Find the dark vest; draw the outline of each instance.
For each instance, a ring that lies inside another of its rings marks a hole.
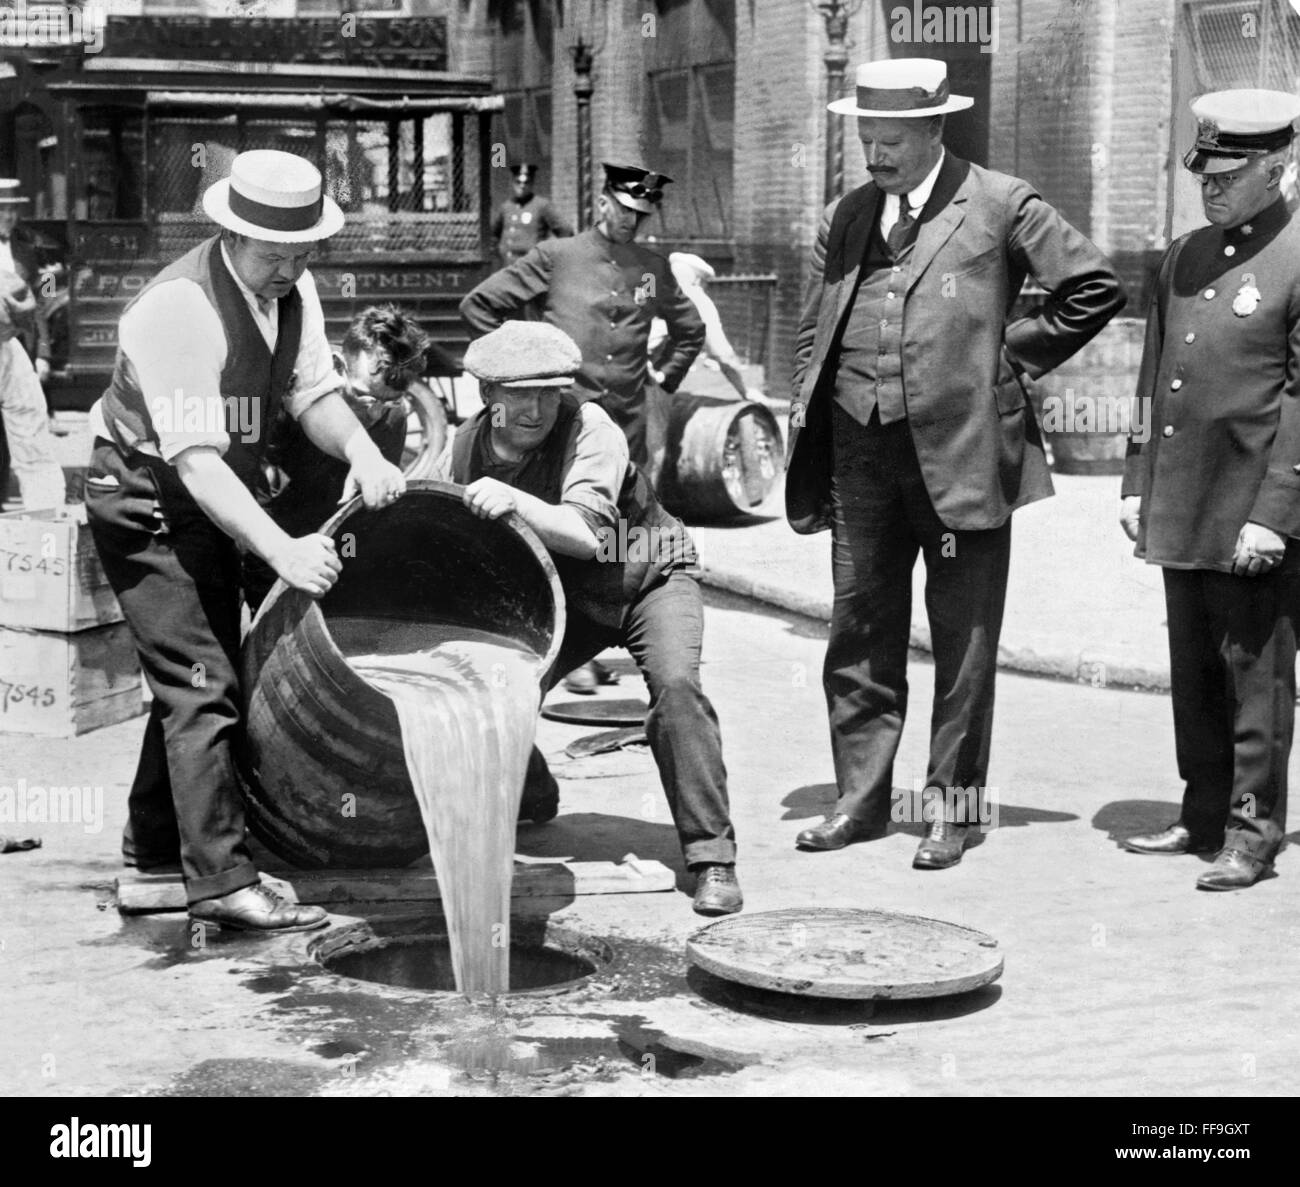
[[[658,584],[674,569],[693,570],[699,566],[693,543],[682,522],[663,509],[641,468],[629,462],[617,503],[619,522],[613,531],[599,533],[597,558],[587,560],[551,553],[570,609],[605,626],[621,626],[627,610],[642,593]],[[489,446],[490,420],[486,408],[457,431],[452,450],[452,481],[465,485],[487,475],[553,505],[561,503],[566,447],[576,427],[581,402],[570,391],[561,397],[559,416],[546,440],[519,464],[500,461]]]
[[[297,358],[302,326],[302,303],[296,287],[279,300],[279,326],[275,353],[269,350],[243,296],[222,258],[219,235],[203,242],[156,275],[126,308],[130,309],[150,288],[170,280],[184,278],[196,282],[219,316],[226,337],[227,357],[218,385],[225,407],[225,425],[231,443],[223,459],[247,487],[256,491],[263,485],[262,458],[283,397],[289,391]],[[119,348],[113,374],[101,405],[105,422],[118,447],[129,455],[140,441],[159,442],[158,432],[130,361]],[[184,429],[184,415],[197,411],[184,402],[173,412],[177,419],[172,430]]]
[[[878,408],[882,424],[906,418],[901,349],[907,257],[915,240],[915,225],[897,259],[891,257],[877,224],[868,240],[866,254],[859,271],[859,281],[840,341],[834,400],[861,424],[867,424],[873,409]]]

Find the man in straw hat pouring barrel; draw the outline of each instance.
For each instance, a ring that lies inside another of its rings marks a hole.
[[[923,554],[936,681],[923,817],[929,826],[912,864],[933,870],[957,864],[971,835],[970,793],[983,798],[989,757],[998,640],[1006,591],[1012,510],[1053,493],[1040,437],[1020,376],[1039,377],[1071,356],[1103,327],[1125,303],[1119,283],[1104,256],[1023,181],[959,160],[943,146],[944,116],[971,106],[973,99],[950,94],[943,62],[919,58],[873,62],[858,68],[856,96],[830,104],[838,114],[856,116],[870,181],[827,208],[819,229],[796,344],[786,496],[788,518],[798,533],[832,529],[834,606],[824,673],[839,799],[829,819],[798,834],[799,847],[826,850],[883,834],[891,814],[892,769],[906,711],[912,573],[918,551]],[[1013,322],[1007,316],[1029,274],[1046,290],[1046,298]]]
[[[323,910],[287,903],[261,883],[247,847],[233,754],[241,719],[238,679],[241,547],[260,555],[287,585],[319,598],[335,583],[341,567],[332,539],[316,533],[292,539],[258,505],[267,432],[281,403],[321,449],[350,463],[345,496],[359,492],[368,508],[389,504],[405,491],[402,472],[384,458],[341,397],[316,287],[306,265],[314,245],[342,228],[343,213],[322,191],[321,175],[311,163],[289,153],[261,149],[236,156],[229,176],[204,193],[204,210],[223,229],[159,273],[129,305],[120,322],[118,358],[109,387],[90,413],[94,446],[85,488],[89,520],[104,568],[132,630],[154,698],[131,793],[123,849],[127,863],[145,869],[181,865],[193,920],[258,932],[303,930],[324,925]]]

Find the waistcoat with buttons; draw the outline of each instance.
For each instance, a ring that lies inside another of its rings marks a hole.
[[[279,300],[277,341],[274,354],[268,347],[239,288],[225,265],[219,246],[220,235],[203,242],[157,274],[127,307],[128,311],[152,287],[173,279],[189,279],[198,285],[219,316],[226,337],[227,354],[219,383],[230,446],[223,459],[247,487],[256,491],[262,483],[261,460],[284,393],[288,392],[298,352],[302,326],[302,303],[296,287]],[[119,348],[113,374],[101,405],[104,421],[116,444],[128,454],[142,441],[159,442],[158,433],[131,361]],[[189,405],[181,405],[175,413],[182,422]]]
[[[859,271],[859,281],[841,338],[834,396],[836,402],[859,423],[866,425],[873,409],[878,408],[882,424],[905,419],[906,412],[901,350],[904,296],[905,262],[915,240],[915,225],[897,259],[891,256],[877,224],[868,240],[867,252]]]

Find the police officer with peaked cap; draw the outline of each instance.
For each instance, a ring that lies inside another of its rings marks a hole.
[[[1179,820],[1163,831],[1123,842],[1132,852],[1155,855],[1218,854],[1196,883],[1207,891],[1250,887],[1268,870],[1285,834],[1288,761],[1293,732],[1297,619],[1300,609],[1300,236],[1281,192],[1300,98],[1283,92],[1251,89],[1209,93],[1191,104],[1198,121],[1197,139],[1183,163],[1200,179],[1207,225],[1173,242],[1161,262],[1149,314],[1137,398],[1150,404],[1150,436],[1130,440],[1123,484],[1121,522],[1141,558],[1164,569],[1176,756],[1185,787]]]
[[[504,267],[527,254],[539,242],[550,237],[570,237],[574,229],[559,213],[549,198],[536,193],[533,188],[537,167],[531,163],[512,166],[512,195],[497,208],[491,224],[492,241]]]
[[[565,331],[577,344],[584,360],[576,381],[578,398],[597,401],[626,434],[633,463],[647,465],[647,386],[652,379],[667,393],[675,392],[704,343],[706,330],[697,310],[681,290],[664,256],[635,242],[638,233],[663,199],[663,187],[673,179],[641,168],[605,163],[606,184],[598,200],[596,225],[570,238],[544,240],[517,262],[487,278],[464,298],[459,311],[475,336],[486,334],[509,319],[526,317],[534,302],[540,304],[543,319]],[[647,357],[651,323],[656,316],[665,320],[672,345],[660,371],[652,376]]]

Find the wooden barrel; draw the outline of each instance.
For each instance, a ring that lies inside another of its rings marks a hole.
[[[658,492],[666,508],[691,522],[729,518],[753,511],[768,497],[781,471],[783,452],[782,436],[776,419],[765,405],[752,401],[727,400],[678,392],[670,401],[666,431],[666,445]]]
[[[344,568],[334,588],[319,602],[277,581],[242,645],[242,678],[246,723],[239,761],[248,827],[267,848],[300,868],[368,868],[405,866],[428,851],[422,819],[407,771],[397,715],[390,699],[352,669],[330,636],[331,617],[364,616],[406,622],[452,623],[505,635],[526,645],[543,657],[539,677],[553,664],[564,630],[564,598],[556,571],[544,546],[516,515],[493,521],[476,518],[461,502],[461,486],[415,480],[404,497],[385,509],[367,510],[356,499],[321,529],[335,540]]]

